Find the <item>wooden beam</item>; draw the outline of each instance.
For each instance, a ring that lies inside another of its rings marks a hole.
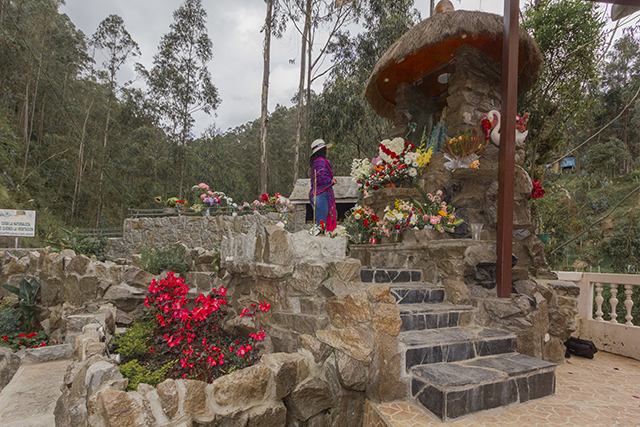
[[[496,276],[498,297],[505,298],[510,296],[511,292],[512,264],[514,187],[515,175],[515,143],[517,104],[517,78],[519,34],[519,0],[504,0],[504,23],[502,69],[500,150],[499,155],[499,188],[497,222],[497,255]]]

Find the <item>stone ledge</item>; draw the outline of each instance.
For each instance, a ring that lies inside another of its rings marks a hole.
[[[73,346],[70,344],[61,344],[58,345],[26,349],[24,354],[22,357],[22,363],[27,364],[42,363],[73,358]]]

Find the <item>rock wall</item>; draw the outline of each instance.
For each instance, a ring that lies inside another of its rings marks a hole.
[[[280,221],[277,213],[270,213],[263,215],[257,214],[252,215],[230,216],[187,216],[128,218],[123,223],[123,237],[118,239],[110,239],[109,255],[113,258],[130,258],[135,254],[140,253],[143,247],[159,247],[183,244],[189,248],[201,247],[209,250],[221,245],[222,239],[227,236],[239,233],[247,233],[251,230],[263,225]]]
[[[360,262],[346,257],[346,240],[310,236],[307,232],[292,233],[268,224],[263,227],[248,228],[245,233],[230,234],[221,240],[223,283],[227,287],[230,306],[236,310],[250,302],[268,301],[272,310],[258,321],[268,330],[272,350],[289,352],[264,354],[259,364],[217,379],[211,384],[186,380],[167,380],[154,388],[141,383],[136,392],[125,392],[127,381],[122,378],[111,360],[104,358],[104,346],[97,345],[99,322],[88,324],[75,341],[75,364],[69,369],[63,392],[56,409],[56,425],[100,426],[115,425],[153,425],[164,426],[195,425],[290,426],[294,427],[362,425],[365,399],[386,400],[403,399],[409,387],[402,379],[401,358],[397,339],[401,326],[401,319],[388,285],[378,286],[365,285],[360,282]],[[255,326],[236,316],[225,325],[225,331],[247,335]]]

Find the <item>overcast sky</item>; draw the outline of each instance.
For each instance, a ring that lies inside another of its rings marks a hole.
[[[217,111],[217,117],[204,114],[196,115],[195,131],[198,135],[211,124],[224,131],[260,117],[260,103],[263,63],[262,53],[263,35],[260,31],[263,25],[266,8],[264,0],[203,0],[203,5],[208,12],[207,23],[210,38],[213,43],[214,58],[209,65],[213,81],[223,101]],[[74,24],[88,36],[92,35],[100,22],[110,14],[120,15],[125,20],[125,26],[142,51],[142,57],[135,59],[150,70],[161,36],[167,32],[173,20],[172,13],[182,4],[182,0],[66,0],[66,6],[62,7],[61,12],[68,14]],[[269,100],[269,110],[273,111],[277,104],[290,106],[292,97],[297,90],[299,72],[300,36],[291,28],[283,38],[273,40]],[[502,15],[504,1],[500,0],[453,0],[456,9],[481,10]],[[415,0],[415,6],[420,12],[423,19],[429,15],[429,0]],[[133,78],[132,68],[130,63],[119,76],[120,82]],[[312,89],[318,92],[322,90],[322,81],[318,80]],[[96,56],[96,61],[99,65],[104,58]],[[294,65],[289,60],[296,60]]]

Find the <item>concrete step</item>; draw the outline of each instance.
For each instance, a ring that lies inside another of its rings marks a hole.
[[[365,283],[378,283],[382,284],[387,283],[420,283],[422,280],[422,274],[421,270],[417,269],[394,268],[378,267],[370,267],[366,266],[361,268],[361,281]]]
[[[469,326],[406,332],[400,334],[401,347],[405,355],[405,367],[408,372],[413,366],[436,363],[455,362],[487,356],[514,352],[517,345],[517,338],[515,334],[506,331],[476,326]]]
[[[411,393],[415,400],[443,421],[452,420],[474,412],[495,408],[517,402],[523,403],[530,400],[550,395],[555,392],[555,365],[541,360],[517,353],[510,353],[478,358],[470,360],[451,363],[438,363],[411,367]]]
[[[445,293],[444,288],[433,285],[423,284],[416,284],[409,282],[410,283],[395,284],[391,285],[391,294],[396,300],[396,304],[406,304],[425,303],[429,304],[440,303],[444,301]]]
[[[416,303],[414,304],[399,304],[400,314],[402,321],[402,332],[441,328],[449,328],[469,325],[471,322],[471,313],[472,307],[468,306],[445,304],[441,303],[435,304]]]

